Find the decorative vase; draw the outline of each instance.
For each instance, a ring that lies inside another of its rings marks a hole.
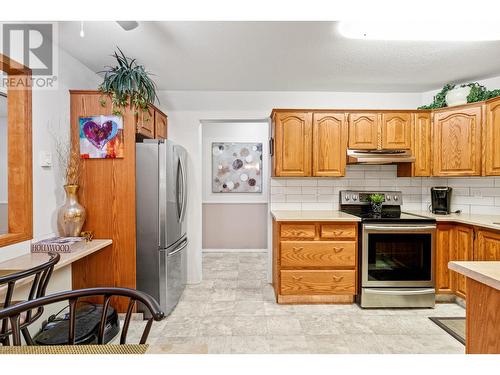
[[[466,86],[462,87],[457,87],[449,91],[446,95],[446,100],[447,106],[453,106],[466,104],[468,95],[470,94],[471,88],[470,86]]]
[[[84,207],[79,204],[77,194],[79,187],[78,185],[65,185],[64,187],[66,194],[66,201],[58,210],[58,226],[60,235],[67,237],[80,236],[81,230],[85,221],[86,215],[86,211]]]
[[[381,201],[380,203],[371,202],[372,212],[376,215],[380,215],[382,211],[382,205]]]

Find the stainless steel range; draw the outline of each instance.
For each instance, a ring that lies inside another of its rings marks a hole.
[[[349,190],[340,192],[340,207],[341,211],[361,217],[360,230],[360,280],[361,290],[359,296],[360,307],[434,307],[435,302],[434,275],[434,259],[436,223],[434,219],[401,212],[401,207],[403,200],[402,192],[396,191],[359,191]],[[385,195],[381,214],[374,214],[371,207],[369,196],[376,193]]]

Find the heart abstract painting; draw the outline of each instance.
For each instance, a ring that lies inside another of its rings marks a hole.
[[[122,116],[108,115],[100,115],[102,116],[80,117],[79,121],[80,137],[80,153],[81,157],[86,159],[93,158],[124,158],[123,123]]]

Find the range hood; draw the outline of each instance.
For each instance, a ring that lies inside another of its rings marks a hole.
[[[415,161],[415,158],[412,154],[410,150],[356,150],[348,149],[347,151],[348,163],[365,164],[383,164],[406,163],[410,163]]]

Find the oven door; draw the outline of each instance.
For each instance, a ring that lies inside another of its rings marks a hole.
[[[362,287],[433,287],[435,235],[436,226],[432,224],[370,224],[363,224],[362,235]]]

